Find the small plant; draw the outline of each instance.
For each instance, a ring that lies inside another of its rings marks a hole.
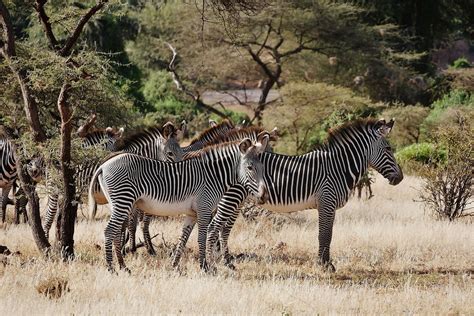
[[[470,62],[464,57],[463,57],[456,59],[453,63],[452,68],[456,69],[465,68],[470,68],[471,66]]]
[[[464,118],[460,116],[457,125],[441,128],[435,134],[436,146],[443,148],[446,152],[446,160],[437,162],[424,167],[422,174],[425,181],[420,197],[425,204],[426,208],[433,212],[435,216],[441,219],[449,219],[450,221],[463,216],[474,215],[474,213],[467,213],[468,207],[471,202],[474,195],[473,185],[474,181],[474,130]]]
[[[39,281],[35,288],[41,294],[45,296],[50,299],[57,299],[69,291],[68,280],[60,277],[52,276],[54,277],[49,277]]]

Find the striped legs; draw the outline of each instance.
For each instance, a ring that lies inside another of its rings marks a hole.
[[[138,219],[142,221],[142,226],[141,226],[143,233],[144,243],[149,254],[153,256],[156,255],[154,248],[151,241],[151,237],[149,231],[149,226],[152,219],[152,215],[143,214],[145,213],[137,209],[131,213],[128,224],[129,235],[130,237],[129,246],[132,253],[136,251],[136,231]]]
[[[23,215],[23,222],[26,223],[28,222],[28,219],[26,207],[28,202],[28,200],[22,188],[20,187],[15,193],[15,224],[19,224],[20,222],[20,217],[22,213]]]
[[[147,250],[150,255],[155,256],[156,254],[152,243],[151,238],[149,231],[149,226],[152,219],[152,216],[145,214],[144,213],[142,224],[142,228],[144,240],[145,245]]]
[[[5,222],[6,218],[6,209],[8,204],[13,204],[13,203],[9,197],[9,193],[11,189],[12,185],[10,184],[2,188],[2,194],[0,198],[1,200],[1,212],[2,222]]]
[[[126,268],[121,251],[122,249],[122,232],[124,225],[127,225],[129,216],[129,211],[132,207],[130,205],[127,209],[126,205],[122,205],[118,206],[111,203],[111,210],[112,214],[110,219],[107,225],[104,233],[105,237],[105,255],[106,259],[107,267],[110,272],[114,272],[113,263],[113,253],[112,244],[115,248],[115,251],[119,265],[120,269],[126,269]]]
[[[181,236],[175,251],[174,256],[172,263],[173,267],[177,267],[177,266],[179,262],[183,251],[191,233],[196,223],[196,217],[194,216],[189,216],[189,215],[185,217],[185,218]]]
[[[45,221],[44,226],[44,230],[46,238],[49,239],[49,232],[56,215],[58,208],[58,194],[49,194],[48,197],[47,209],[44,221]]]
[[[333,226],[335,215],[335,207],[329,203],[321,202],[319,209],[319,242],[318,263],[331,272],[335,272],[335,268],[331,262],[330,257],[330,246],[332,238],[332,234]]]

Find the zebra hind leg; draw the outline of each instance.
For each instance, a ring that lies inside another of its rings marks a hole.
[[[174,259],[173,257],[172,265],[173,267],[177,267],[181,257],[183,251],[196,222],[196,217],[190,216],[186,216],[182,231],[182,233],[174,254]]]
[[[142,228],[144,240],[144,241],[148,254],[152,256],[156,256],[156,252],[153,246],[150,235],[149,228],[149,227],[152,217],[153,216],[145,214],[143,215]]]
[[[47,209],[45,219],[44,227],[43,228],[45,233],[46,239],[49,239],[49,232],[56,215],[58,207],[58,195],[56,194],[51,194],[48,196]]]

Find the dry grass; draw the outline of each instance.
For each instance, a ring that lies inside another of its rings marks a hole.
[[[142,247],[136,255],[130,255],[125,259],[133,274],[112,275],[106,272],[102,249],[106,210],[102,214],[102,220],[91,223],[82,220],[77,224],[76,243],[77,260],[69,264],[39,258],[27,225],[4,225],[0,230],[0,244],[8,246],[11,251],[21,253],[1,258],[0,263],[0,314],[58,313],[63,314],[195,313],[272,314],[360,313],[367,314],[433,313],[474,314],[474,244],[473,223],[466,220],[452,223],[437,221],[423,212],[422,205],[413,201],[419,182],[409,177],[397,187],[392,187],[379,177],[374,187],[375,197],[369,201],[351,200],[345,208],[338,211],[332,246],[332,256],[337,269],[336,274],[326,274],[314,263],[317,252],[317,212],[311,211],[274,218],[265,218],[249,224],[240,218],[231,237],[230,246],[234,254],[244,253],[246,259],[236,262],[237,270],[233,272],[220,265],[215,275],[205,275],[198,270],[196,232],[192,236],[188,245],[190,249],[183,258],[180,271],[171,270],[168,250],[161,237],[154,240],[159,253],[157,258],[149,257]],[[162,232],[167,244],[175,243],[180,233],[180,222],[175,220],[153,222],[151,233]],[[38,286],[45,283],[50,286],[59,280],[67,285],[67,291],[53,299],[38,293]]]

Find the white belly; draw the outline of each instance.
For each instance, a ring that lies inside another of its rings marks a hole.
[[[174,203],[164,202],[155,200],[148,197],[143,197],[138,200],[135,205],[138,208],[148,214],[158,216],[177,216],[182,214],[191,215],[195,215],[193,208],[194,197],[191,197],[185,200]]]
[[[309,199],[309,200],[291,204],[286,204],[284,205],[282,204],[279,205],[267,204],[262,205],[260,206],[270,211],[280,213],[288,213],[318,208],[314,199]]]

